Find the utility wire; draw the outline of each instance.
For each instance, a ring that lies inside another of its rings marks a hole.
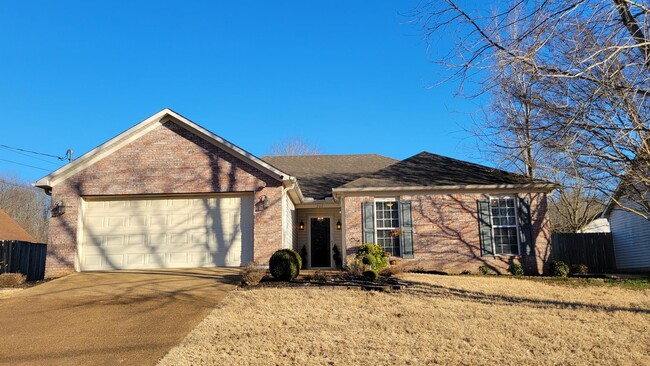
[[[8,150],[14,153],[29,157],[30,158],[45,162],[49,164],[51,164],[59,166],[60,164],[57,163],[50,160],[43,159],[38,157],[27,154],[19,151],[16,151],[9,149]],[[7,148],[2,145],[0,145],[0,147]]]
[[[60,160],[65,160],[67,156],[61,157],[55,155],[38,152],[9,146],[0,143],[0,147],[3,147],[9,149],[21,151],[28,153],[34,154],[51,157],[56,158]]]
[[[41,168],[43,167],[38,167],[30,165],[17,162],[5,159],[1,159],[0,157],[0,161],[3,161],[19,165],[36,169],[47,171],[51,171],[51,169]]]

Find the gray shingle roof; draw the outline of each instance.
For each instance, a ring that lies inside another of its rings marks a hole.
[[[261,158],[267,163],[297,178],[304,196],[319,199],[331,197],[333,188],[381,188],[453,186],[474,185],[551,184],[549,182],[485,166],[425,152],[423,152],[401,161],[375,154],[357,155],[320,155],[298,156],[269,156]]]
[[[392,165],[344,184],[340,188],[396,187],[421,186],[443,186],[476,185],[523,184],[550,184],[548,182],[505,171],[426,152],[423,152]]]
[[[399,160],[375,154],[360,154],[358,155],[317,155],[295,156],[271,156],[263,157],[262,160],[278,169],[296,177],[304,196],[319,199],[332,196],[332,189],[366,175],[377,171],[397,162]]]

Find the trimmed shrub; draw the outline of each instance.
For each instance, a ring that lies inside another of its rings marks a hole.
[[[342,259],[341,254],[339,249],[335,244],[332,249],[333,253],[332,257],[337,268],[341,268],[342,264]]]
[[[260,283],[261,279],[262,280],[268,271],[264,268],[260,267],[257,263],[249,262],[244,268],[242,272],[242,281],[245,285],[250,286],[254,286]]]
[[[567,264],[562,261],[555,261],[551,263],[551,267],[553,276],[558,277],[567,277],[569,273],[569,268]]]
[[[365,257],[368,255],[374,257],[374,263],[369,265],[372,267],[370,268],[377,271],[385,268],[388,264],[387,257],[384,257],[384,251],[382,247],[378,245],[374,244],[362,244],[358,249],[356,254],[356,258],[364,260],[365,265]],[[367,260],[370,262],[372,260]]]
[[[571,273],[575,275],[585,275],[589,273],[588,266],[587,266],[583,264],[575,264],[571,266]]]
[[[361,260],[363,264],[367,265],[374,269],[376,266],[376,258],[373,256],[369,254],[367,254],[363,256]]]
[[[363,276],[372,281],[376,281],[379,277],[379,275],[377,271],[375,270],[367,270],[363,272]]]
[[[26,276],[20,273],[2,273],[4,274],[0,274],[0,287],[15,287],[20,285],[26,282]]]
[[[270,259],[269,268],[272,275],[275,279],[282,281],[290,281],[296,278],[298,275],[302,266],[302,260],[299,254],[295,251],[291,249],[282,249],[275,252]]]
[[[514,263],[509,266],[508,270],[512,275],[517,276],[523,276],[524,274],[524,270],[521,264],[517,263]]]
[[[307,264],[307,255],[308,255],[306,246],[304,245],[303,245],[300,252],[300,258],[301,256],[302,264],[301,269],[305,269]]]

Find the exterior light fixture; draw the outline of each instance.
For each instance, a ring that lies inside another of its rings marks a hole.
[[[55,203],[51,210],[51,215],[57,217],[55,216],[60,216],[64,214],[65,213],[65,209],[66,207],[63,201],[60,201]]]
[[[299,224],[299,230],[304,230],[305,228],[305,226],[303,220],[301,220]]]
[[[341,230],[342,226],[340,219],[339,219],[336,224],[336,228],[337,230]]]

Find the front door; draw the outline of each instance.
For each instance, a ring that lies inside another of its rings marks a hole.
[[[311,229],[311,267],[331,267],[331,261],[332,253],[330,249],[330,218],[312,218],[310,222]]]

